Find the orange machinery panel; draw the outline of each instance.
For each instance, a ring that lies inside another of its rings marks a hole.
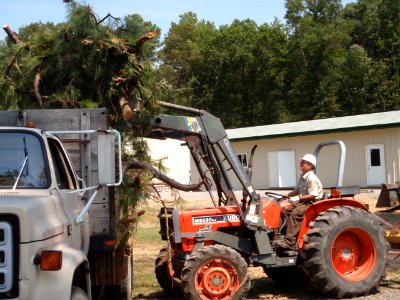
[[[272,229],[276,229],[280,227],[281,221],[281,213],[282,209],[280,205],[276,200],[272,199],[263,199],[261,200],[262,206],[262,214],[264,219],[265,225]]]
[[[224,206],[222,207],[217,207],[198,209],[193,209],[178,211],[178,217],[179,229],[174,226],[176,237],[178,233],[179,238],[176,242],[181,242],[183,252],[190,251],[194,248],[196,234],[199,234],[207,232],[214,232],[224,228],[228,228],[239,227],[241,222],[238,206]],[[264,219],[264,224],[272,229],[278,228],[280,224],[281,207],[277,201],[272,199],[261,199],[262,215]],[[213,244],[212,240],[204,243],[207,244]]]
[[[218,229],[230,227],[240,227],[240,218],[238,206],[225,206],[223,207],[216,207],[200,209],[195,209],[183,210],[178,212],[179,228],[178,233],[177,230],[176,225],[174,226],[175,234],[175,238],[180,237],[176,242],[181,242],[183,252],[192,251],[194,247],[196,234],[201,234],[201,233],[218,231]],[[213,241],[206,241],[205,245],[213,244]]]
[[[240,217],[239,212],[237,206],[225,206],[223,207],[217,207],[198,209],[192,209],[179,211],[179,216],[180,230],[182,233],[187,232],[185,233],[192,232],[190,233],[198,232],[211,231],[215,231],[219,228],[235,226],[240,226]]]

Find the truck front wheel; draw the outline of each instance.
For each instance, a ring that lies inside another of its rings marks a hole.
[[[79,288],[80,287],[73,286],[71,290],[71,295],[70,300],[88,300],[88,297],[86,293],[83,289]]]
[[[337,298],[361,296],[369,294],[377,289],[379,282],[383,276],[388,260],[389,245],[385,238],[384,231],[376,217],[372,214],[358,208],[343,206],[339,206],[330,209],[323,213],[310,223],[310,229],[304,238],[304,247],[302,251],[305,272],[309,277],[312,284],[316,289]]]
[[[231,248],[221,245],[214,245],[204,247],[192,253],[186,262],[182,272],[182,281],[181,285],[185,299],[199,300],[220,299],[228,300],[229,299],[239,299],[240,294],[248,290],[250,286],[250,281],[247,274],[247,266],[246,262],[240,254]]]

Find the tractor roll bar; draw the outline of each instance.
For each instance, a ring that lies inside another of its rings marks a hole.
[[[318,144],[314,151],[314,155],[318,162],[318,156],[321,149],[322,148],[326,146],[337,145],[339,145],[340,149],[339,165],[338,169],[337,178],[337,187],[342,187],[343,185],[343,180],[344,168],[346,153],[346,149],[345,145],[342,141],[338,140],[332,140],[334,141],[330,141],[322,142]],[[315,174],[317,169],[315,165]]]

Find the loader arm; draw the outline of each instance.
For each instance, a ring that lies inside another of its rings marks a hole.
[[[220,119],[205,111],[164,102],[159,102],[161,107],[179,112],[187,113],[188,116],[160,114],[150,120],[150,130],[145,136],[149,138],[162,139],[169,138],[184,141],[187,145],[198,170],[203,183],[206,189],[210,194],[215,206],[231,204],[236,204],[239,208],[241,216],[244,217],[239,202],[234,193],[233,185],[228,174],[232,172],[251,199],[257,196],[228,138]],[[213,183],[215,184],[218,196],[218,205],[211,192]],[[135,124],[135,117],[130,121]]]

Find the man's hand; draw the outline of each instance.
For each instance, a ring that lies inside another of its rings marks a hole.
[[[288,202],[292,204],[298,203],[300,199],[300,197],[298,196],[292,196],[294,197],[289,197]]]

